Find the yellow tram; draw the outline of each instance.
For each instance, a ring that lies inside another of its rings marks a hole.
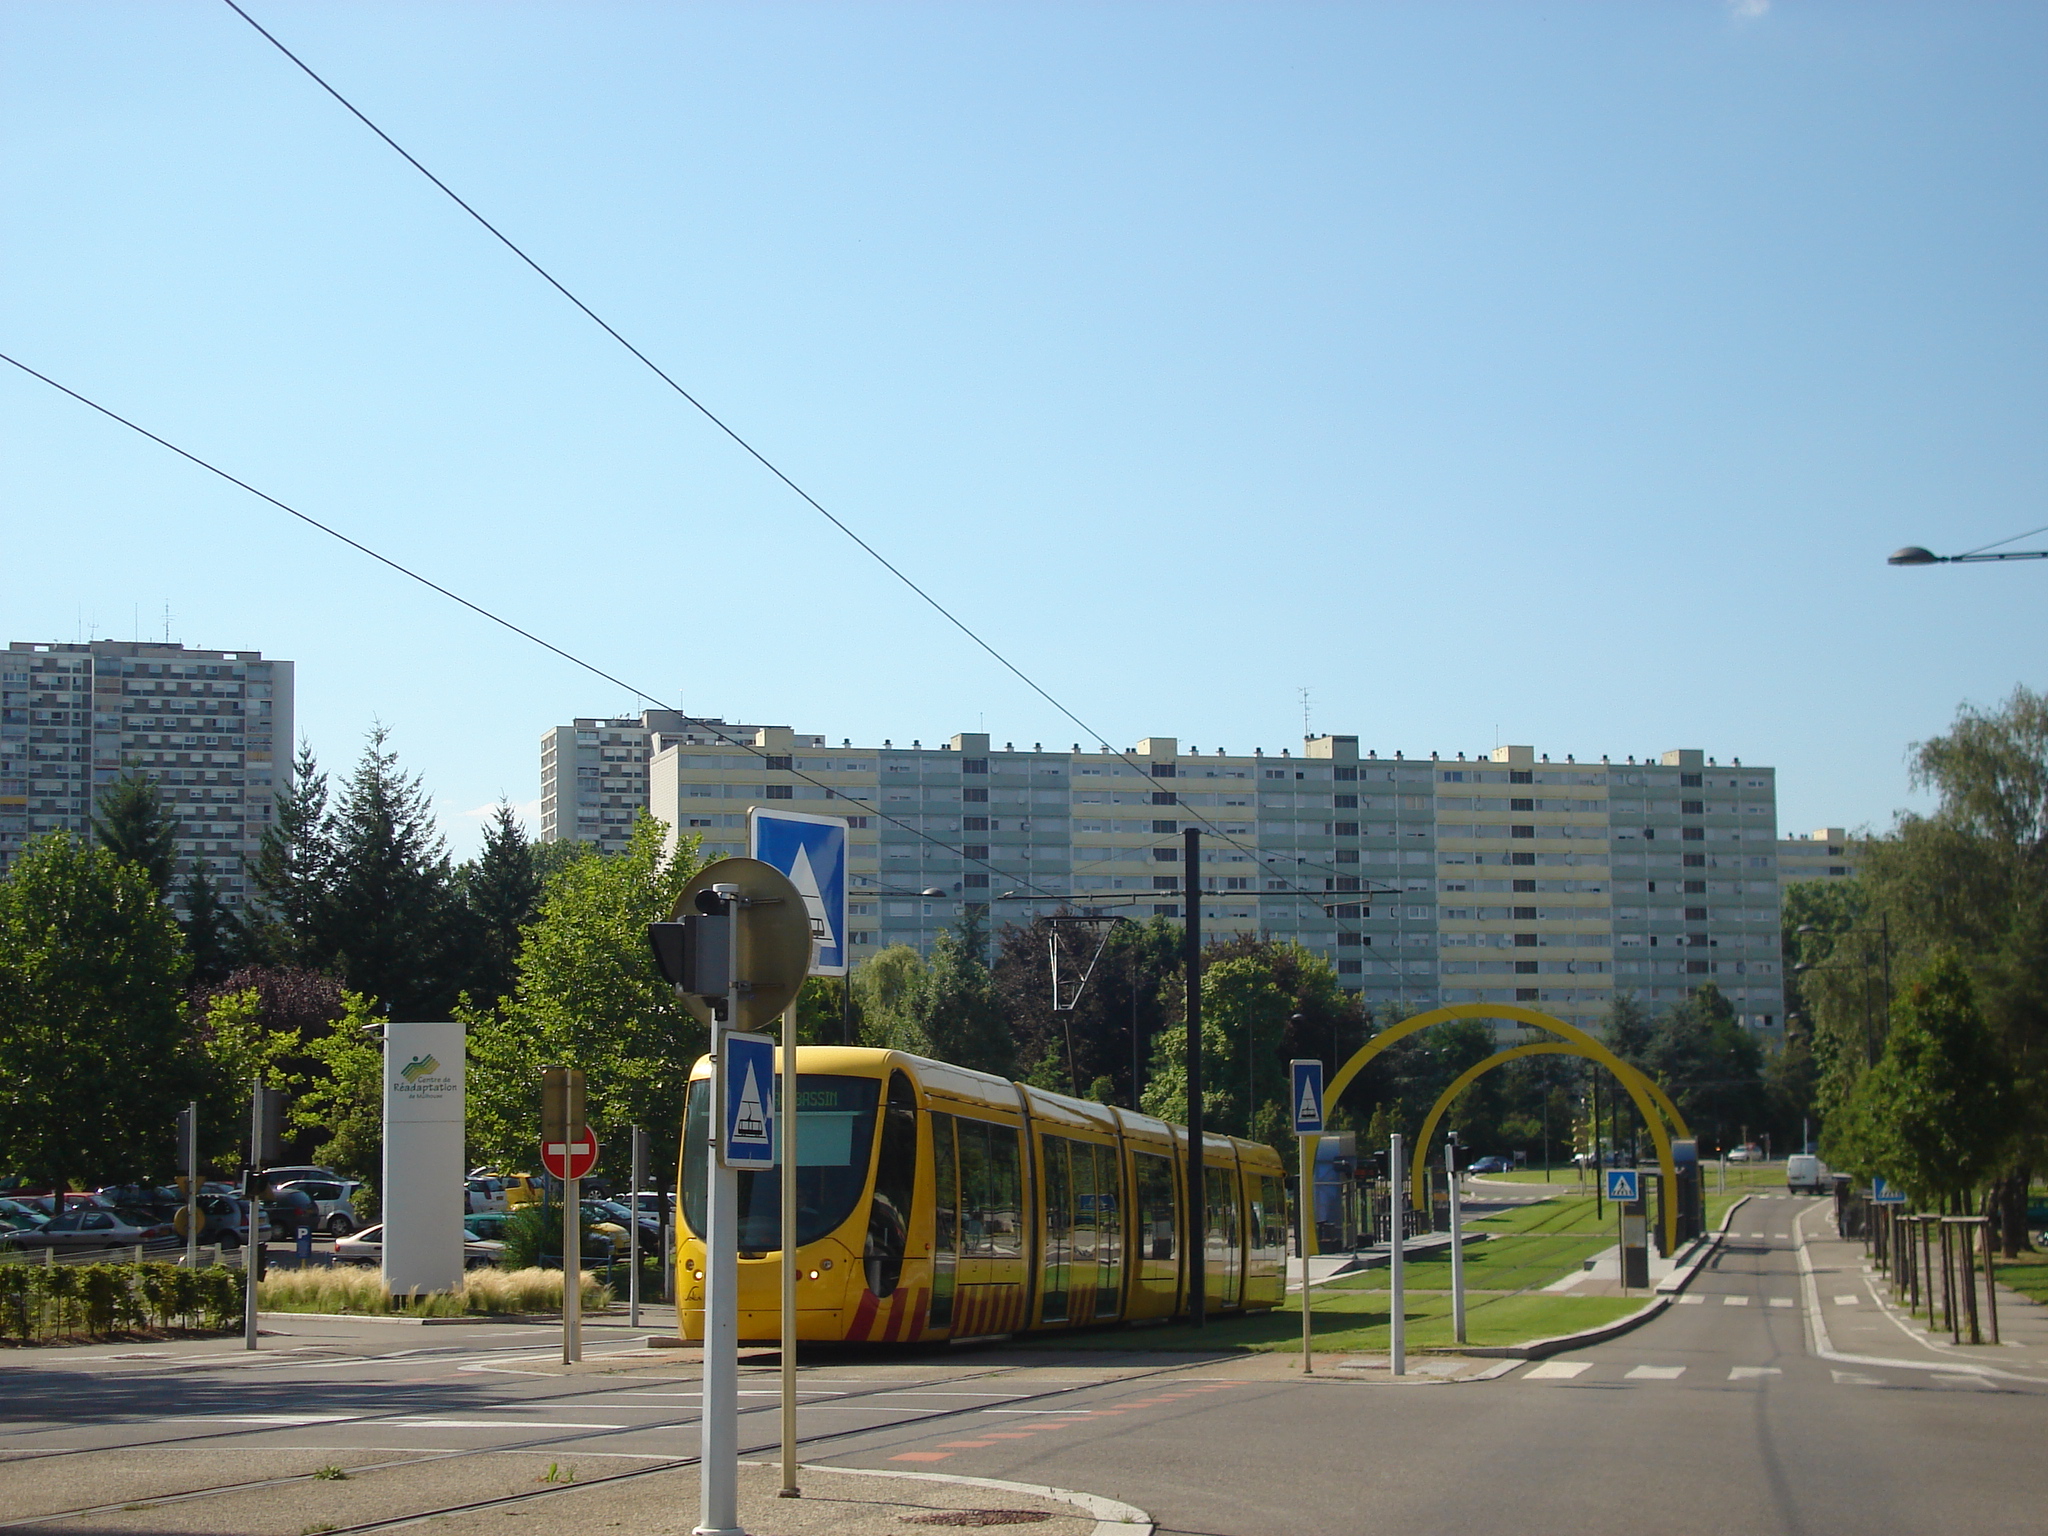
[[[1161,1120],[899,1052],[806,1045],[797,1050],[798,1338],[817,1341],[926,1342],[1171,1318],[1186,1312],[1191,1267],[1183,1238],[1188,1134]],[[1265,1144],[1210,1135],[1203,1146],[1207,1240],[1201,1260],[1209,1312],[1271,1310],[1284,1300],[1287,1211],[1282,1162]],[[780,1217],[778,1172],[740,1172],[739,1335],[745,1341],[775,1342],[780,1336]],[[680,1327],[684,1338],[703,1337],[705,1189],[711,1066],[698,1062],[689,1084],[680,1172]]]

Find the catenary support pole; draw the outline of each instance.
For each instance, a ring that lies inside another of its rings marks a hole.
[[[1458,1146],[1455,1136],[1446,1140],[1445,1173],[1449,1194],[1450,1260],[1454,1341],[1460,1345],[1467,1344],[1466,1302],[1462,1248],[1461,1200],[1457,1162]]]
[[[801,1497],[797,1474],[797,1290],[798,1286],[797,1193],[797,1096],[798,1010],[794,1002],[784,1011],[777,1154],[780,1178],[781,1266],[780,1376],[781,1482],[779,1497]]]
[[[1399,1171],[1405,1168],[1402,1136],[1397,1133],[1390,1137],[1388,1166],[1392,1174],[1389,1184],[1389,1241],[1390,1371],[1393,1376],[1405,1375],[1404,1259],[1404,1229],[1407,1202],[1405,1182]]]
[[[726,1075],[730,1056],[724,1036],[737,1027],[742,993],[740,926],[744,916],[739,886],[719,883],[711,888],[725,902],[728,915],[728,990],[722,1016],[714,1020],[711,1037],[713,1072],[707,1167],[707,1227],[700,1447],[700,1519],[693,1536],[740,1536],[737,1514],[737,1170],[725,1164]]]
[[[199,1104],[195,1102],[188,1107],[186,1145],[184,1149],[187,1179],[186,1206],[186,1237],[187,1241],[186,1268],[197,1269],[199,1226],[198,1191]]]
[[[1207,1258],[1206,1251],[1205,1137],[1202,1072],[1200,830],[1188,827],[1184,832],[1184,879],[1185,1072],[1187,1099],[1188,1156],[1185,1229],[1187,1249],[1188,1319],[1195,1328],[1205,1327]]]
[[[644,1132],[637,1126],[630,1128],[631,1146],[628,1204],[631,1217],[629,1224],[629,1327],[637,1329],[640,1325],[641,1301],[641,1254],[639,1240],[639,1195],[643,1178]]]

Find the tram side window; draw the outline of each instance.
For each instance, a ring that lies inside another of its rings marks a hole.
[[[954,1116],[934,1111],[931,1115],[935,1193],[935,1248],[942,1253],[953,1250],[957,1240],[957,1187],[955,1173]]]
[[[891,1295],[899,1282],[913,1205],[917,1146],[917,1113],[914,1093],[904,1073],[891,1072],[882,1128],[864,1257],[869,1288],[879,1299]]]
[[[1171,1261],[1177,1257],[1175,1221],[1175,1183],[1173,1165],[1168,1158],[1144,1152],[1134,1152],[1133,1161],[1136,1178],[1139,1222],[1139,1253],[1142,1258]]]
[[[1016,1128],[962,1117],[956,1123],[958,1133],[962,1220],[961,1248],[962,1254],[987,1257],[1022,1257],[1021,1217],[1023,1197],[1018,1138]]]
[[[1259,1182],[1259,1204],[1254,1214],[1256,1244],[1267,1258],[1284,1255],[1288,1236],[1287,1204],[1284,1184],[1280,1179],[1263,1175]]]

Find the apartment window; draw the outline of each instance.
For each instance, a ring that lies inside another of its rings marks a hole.
[[[872,824],[868,816],[849,816],[845,818],[849,828],[858,829],[866,829]]]
[[[971,759],[963,759],[961,765],[961,771],[966,774],[975,774],[986,775],[989,771],[988,760],[984,758],[975,758]]]
[[[983,816],[964,816],[962,820],[963,831],[977,831],[984,832],[988,830],[990,825],[988,817]]]
[[[1150,767],[1150,776],[1157,778],[1172,778],[1177,776],[1177,765],[1173,763],[1152,763]]]
[[[1361,889],[1360,876],[1340,876],[1326,882],[1326,888],[1342,892],[1358,891]],[[1284,884],[1277,882],[1269,882],[1269,888],[1284,888]]]
[[[1535,893],[1535,881],[1531,879],[1517,879],[1512,882],[1512,888],[1515,893]]]
[[[1337,961],[1337,970],[1340,975],[1357,975],[1363,972],[1363,959],[1344,958]]]
[[[1686,965],[1687,974],[1706,974],[1709,970],[1709,962],[1705,960],[1687,960]]]
[[[965,803],[986,803],[988,799],[988,790],[984,787],[968,787],[962,789],[962,798]]]
[[[1154,834],[1162,834],[1171,835],[1179,831],[1177,822],[1173,820],[1153,819],[1151,829]]]
[[[1360,827],[1358,822],[1336,822],[1334,826],[1335,835],[1341,837],[1354,837],[1359,835]]]
[[[1337,794],[1334,798],[1335,809],[1358,809],[1358,798],[1356,794]]]
[[[1154,890],[1174,891],[1180,888],[1179,878],[1175,876],[1166,876],[1154,875],[1152,884]]]
[[[1173,862],[1181,857],[1181,850],[1171,847],[1154,847],[1153,856],[1156,862]]]
[[[1339,947],[1362,947],[1367,942],[1364,935],[1356,932],[1340,932],[1336,937],[1336,941]]]
[[[1533,839],[1535,835],[1535,828],[1531,825],[1515,825],[1510,828],[1511,839]]]
[[[1680,787],[1685,788],[1698,788],[1703,787],[1703,776],[1698,773],[1685,773],[1680,775]]]
[[[1705,834],[1704,828],[1695,826],[1688,826],[1681,829],[1681,841],[1704,841]]]
[[[1697,800],[1687,800],[1681,802],[1681,813],[1688,815],[1704,815],[1704,802]]]
[[[1154,791],[1151,796],[1151,803],[1155,805],[1177,805],[1177,793],[1173,791]]]
[[[990,875],[986,872],[967,873],[964,878],[964,885],[969,888],[987,888],[990,884]]]
[[[1688,853],[1683,855],[1683,867],[1705,867],[1707,857],[1702,853]]]
[[[1248,890],[1252,887],[1249,877],[1226,877],[1223,882],[1223,889],[1228,890]]]
[[[1533,798],[1518,798],[1511,799],[1510,810],[1517,812],[1533,812],[1536,806]]]
[[[1358,769],[1354,766],[1350,767],[1341,766],[1334,768],[1334,779],[1339,782],[1355,782],[1358,778]]]
[[[965,844],[961,850],[963,857],[972,860],[984,860],[988,858],[990,852],[989,845]]]
[[[1707,922],[1707,909],[1703,907],[1687,907],[1685,911],[1685,920],[1689,922]]]
[[[1704,880],[1685,880],[1683,884],[1683,893],[1688,895],[1697,894],[1705,894],[1706,884]]]
[[[1367,917],[1371,915],[1369,908],[1363,910],[1356,904],[1330,906],[1325,909],[1325,915],[1333,920],[1358,919],[1362,915]]]
[[[1284,780],[1287,776],[1284,770],[1268,769],[1264,771],[1263,778],[1271,780]]]
[[[1535,856],[1533,852],[1514,852],[1509,856],[1513,865],[1533,865],[1535,861]]]
[[[1533,933],[1517,933],[1513,936],[1515,947],[1536,947],[1538,943],[1538,936]]]
[[[1509,783],[1514,784],[1533,784],[1533,770],[1511,770],[1509,776]]]
[[[792,757],[784,755],[768,755],[765,760],[765,767],[771,771],[790,771],[793,766]]]
[[[793,786],[787,785],[767,785],[766,790],[766,799],[793,799]]]
[[[1512,909],[1513,920],[1537,920],[1537,909],[1532,906],[1517,906]]]
[[[1355,864],[1360,861],[1360,852],[1356,849],[1341,849],[1335,851],[1334,861],[1338,863],[1350,863]]]
[[[1538,961],[1521,960],[1514,963],[1515,974],[1536,974],[1538,970]]]

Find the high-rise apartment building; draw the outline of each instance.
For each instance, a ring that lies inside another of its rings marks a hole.
[[[1838,880],[1852,878],[1859,872],[1855,845],[1845,828],[1830,827],[1816,830],[1810,834],[1794,834],[1777,842],[1779,880],[1785,886],[1812,880]]]
[[[624,850],[635,818],[649,805],[647,764],[652,753],[668,741],[702,746],[726,738],[751,740],[757,728],[686,716],[679,711],[649,710],[638,716],[583,718],[544,731],[541,746],[540,841],[584,843],[609,853]]]
[[[177,824],[178,876],[187,875],[198,858],[207,860],[226,906],[240,907],[248,897],[246,866],[275,817],[275,800],[290,784],[295,665],[254,652],[187,649],[183,644],[101,640],[75,644],[14,642],[0,659],[0,869],[8,865],[28,838],[59,829],[87,837],[97,794],[127,769],[140,768],[156,781]]]
[[[778,727],[720,729],[752,746],[664,738],[650,754],[647,803],[678,835],[697,834],[711,856],[743,853],[747,802],[812,802],[791,808],[848,816],[852,827],[852,940],[855,956],[898,941],[924,947],[970,903],[988,903],[997,923],[1055,910],[1061,898],[1140,916],[1182,914],[1182,830],[1203,828],[1202,920],[1209,934],[1258,933],[1297,941],[1329,957],[1343,983],[1375,1005],[1524,1002],[1581,1024],[1598,1024],[1619,988],[1658,1008],[1712,979],[1753,1029],[1782,1028],[1774,772],[1678,750],[1640,761],[1554,762],[1525,746],[1448,759],[1361,754],[1355,736],[1310,737],[1299,755],[1234,755],[1153,737],[1123,753],[993,747],[986,734],[961,734],[942,744],[858,748]]]

